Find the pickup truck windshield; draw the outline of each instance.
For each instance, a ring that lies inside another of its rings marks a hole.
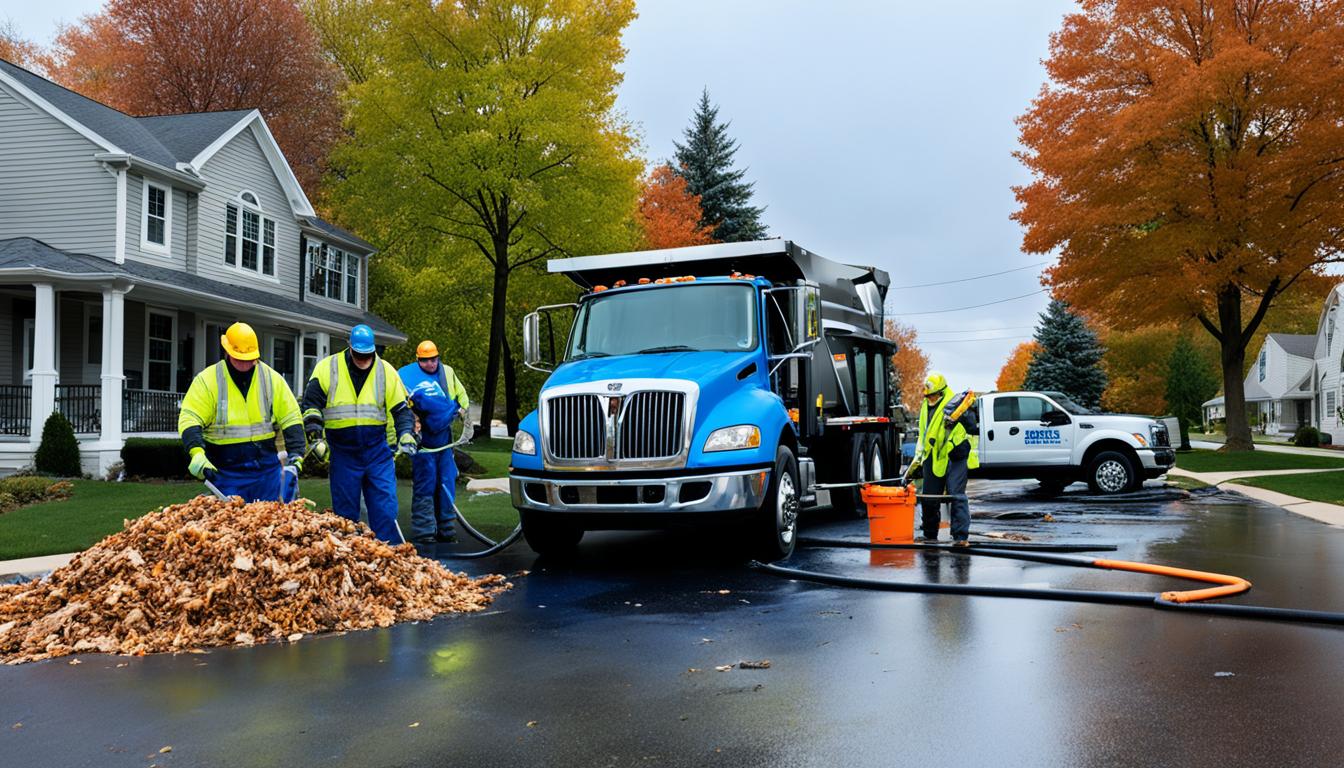
[[[1058,392],[1043,392],[1064,409],[1067,413],[1074,415],[1095,415],[1097,412],[1080,405],[1073,401],[1063,394]]]
[[[691,283],[663,288],[643,289],[592,298],[582,304],[577,314],[567,360],[620,355],[689,351],[745,351],[756,347],[756,302],[754,289],[747,285]]]

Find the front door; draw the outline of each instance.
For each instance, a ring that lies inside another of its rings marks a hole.
[[[90,302],[84,304],[84,314],[82,364],[83,371],[81,381],[86,384],[101,383],[103,342],[102,335],[102,302]]]

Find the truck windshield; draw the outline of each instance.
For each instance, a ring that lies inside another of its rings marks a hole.
[[[748,285],[718,284],[686,284],[667,288],[645,289],[598,296],[583,303],[576,315],[567,360],[621,355],[687,351],[746,351],[756,347],[755,291]]]
[[[1080,405],[1061,393],[1052,391],[1043,393],[1048,396],[1064,409],[1068,413],[1074,415],[1095,415],[1095,411]]]

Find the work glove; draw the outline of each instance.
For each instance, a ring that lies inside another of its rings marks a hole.
[[[196,478],[201,480],[212,479],[217,472],[217,468],[209,460],[206,456],[203,448],[197,447],[192,449],[190,454],[189,469],[190,473]]]
[[[299,475],[300,469],[299,465],[291,463],[284,466],[281,470],[285,473],[291,474],[296,482]]]
[[[328,453],[328,445],[324,438],[324,431],[322,427],[318,425],[308,425],[305,429],[305,433],[310,447],[308,453],[312,454],[320,462],[326,461]]]
[[[304,457],[301,455],[293,455],[288,457],[287,464],[285,469],[293,468],[296,474],[302,471]]]
[[[418,440],[413,432],[407,432],[400,437],[398,443],[398,452],[402,453],[408,456],[414,456],[418,450]]]

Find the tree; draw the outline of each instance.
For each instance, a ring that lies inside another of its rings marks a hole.
[[[885,323],[885,337],[897,344],[897,350],[891,357],[893,385],[899,397],[899,401],[910,413],[917,413],[922,400],[923,385],[929,371],[929,360],[927,354],[920,349],[917,342],[917,333],[913,326],[888,319]]]
[[[65,27],[55,41],[48,71],[54,80],[86,96],[135,116],[259,108],[301,184],[314,193],[324,172],[327,153],[339,135],[341,115],[338,94],[341,72],[326,60],[311,26],[292,0],[234,0],[216,3],[197,0],[110,0],[100,13],[84,17],[77,25]]]
[[[1344,5],[1337,1],[1307,2],[1085,0],[1051,38],[1047,84],[1018,122],[1025,151],[1018,155],[1034,176],[1031,183],[1015,189],[1020,206],[1014,217],[1026,227],[1024,250],[1039,253],[1059,251],[1059,264],[1047,273],[1054,293],[1114,326],[1129,327],[1193,318],[1218,342],[1228,417],[1228,450],[1252,450],[1242,379],[1246,348],[1277,299],[1313,280],[1324,263],[1339,261],[1344,238],[1344,104],[1344,67],[1337,53],[1344,48]]]
[[[1036,341],[1032,340],[1017,344],[1005,362],[997,377],[995,385],[998,391],[1022,390],[1026,377],[1029,363],[1039,350],[1039,345]]]
[[[1103,350],[1095,333],[1089,328],[1080,316],[1072,312],[1064,301],[1053,298],[1045,311],[1040,315],[1041,321],[1036,330],[1034,339],[1040,348],[1030,361],[1024,383],[1025,389],[1039,391],[1058,391],[1085,407],[1096,408],[1100,406],[1102,394],[1106,386],[1106,375],[1100,366]]]
[[[379,30],[361,78],[351,76],[348,90],[350,139],[334,152],[335,178],[328,195],[339,216],[374,237],[388,262],[425,252],[450,258],[440,267],[455,274],[485,273],[485,294],[464,304],[478,308],[489,295],[489,330],[481,402],[486,436],[503,372],[506,419],[512,432],[518,421],[518,387],[507,319],[536,306],[535,300],[565,281],[536,273],[537,292],[523,302],[509,292],[516,273],[541,270],[546,258],[630,249],[642,166],[630,127],[614,112],[615,90],[620,81],[621,32],[634,17],[633,0],[526,0],[466,0],[456,3],[377,3],[371,24]]]
[[[657,249],[708,244],[714,242],[709,229],[700,223],[702,216],[699,197],[688,192],[686,181],[667,164],[656,166],[645,181],[639,204],[639,219],[643,236],[643,246],[648,249]]]
[[[1190,450],[1189,427],[1191,423],[1203,423],[1203,403],[1217,394],[1218,382],[1216,374],[1199,353],[1186,334],[1182,333],[1177,339],[1168,361],[1165,395],[1169,411],[1178,418],[1181,450]]]
[[[733,169],[733,159],[739,145],[727,133],[729,123],[718,123],[718,106],[711,104],[706,88],[702,94],[691,123],[683,132],[684,143],[675,143],[676,171],[684,178],[691,193],[699,197],[702,210],[701,225],[711,229],[714,240],[722,242],[750,241],[764,238],[767,230],[759,218],[765,209],[750,205],[754,184],[743,180],[746,169]]]
[[[41,51],[37,45],[23,37],[11,20],[0,21],[0,58],[22,67],[32,68],[38,65]]]

